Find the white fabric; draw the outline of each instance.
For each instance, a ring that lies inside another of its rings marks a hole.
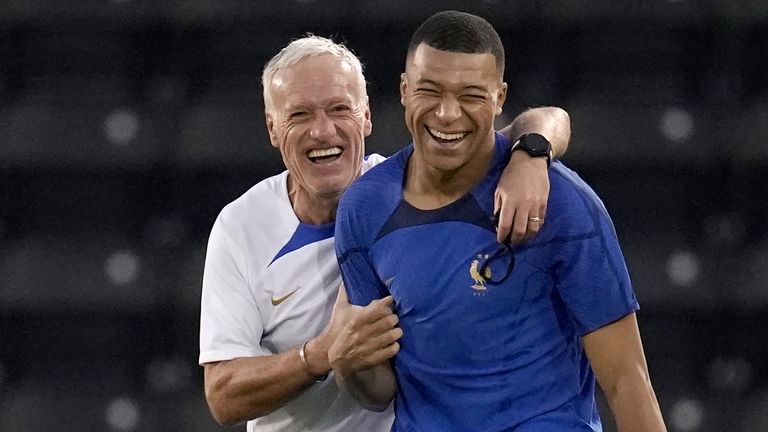
[[[290,204],[287,191],[287,171],[262,181],[224,208],[213,226],[208,245],[203,280],[200,333],[200,364],[237,358],[278,354],[297,346],[322,332],[329,321],[341,279],[334,249],[333,237],[305,245],[272,261],[297,230],[299,222]],[[352,398],[338,389],[331,374],[324,382],[315,384],[281,408],[265,416],[248,422],[248,431],[389,431],[393,417],[391,408],[381,413],[366,411]],[[383,160],[380,155],[370,155],[362,166],[364,171]],[[275,307],[271,302],[295,290],[292,295]]]

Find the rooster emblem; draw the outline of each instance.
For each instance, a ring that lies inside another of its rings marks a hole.
[[[488,267],[485,268],[482,274],[479,271],[479,263],[480,259],[486,259],[490,256],[486,255],[478,255],[477,257],[478,259],[473,260],[470,266],[469,271],[471,277],[474,282],[474,284],[470,287],[477,291],[484,291],[487,289],[485,285],[487,279],[489,279],[492,277],[490,268]]]

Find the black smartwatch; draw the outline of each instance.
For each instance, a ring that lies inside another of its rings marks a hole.
[[[542,135],[535,133],[529,133],[521,136],[512,146],[511,151],[522,150],[532,157],[547,157],[547,165],[549,165],[552,159],[552,147],[550,142]]]

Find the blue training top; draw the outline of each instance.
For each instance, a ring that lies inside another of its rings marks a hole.
[[[461,199],[436,210],[418,210],[403,199],[404,171],[413,149],[412,144],[368,172],[351,186],[340,202],[336,224],[336,250],[350,302],[366,306],[371,300],[393,294],[403,334],[400,351],[392,363],[399,384],[395,400],[395,431],[602,431],[594,397],[595,379],[583,349],[580,337],[639,309],[612,223],[600,199],[577,175],[559,162],[553,162],[549,174],[551,187],[545,224],[533,241],[509,251],[497,243],[492,218],[494,190],[510,155],[510,143],[497,133],[494,155],[487,176]],[[514,258],[512,273],[503,280]]]

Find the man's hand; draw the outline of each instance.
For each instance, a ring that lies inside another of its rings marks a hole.
[[[494,212],[500,211],[497,226],[497,238],[499,242],[510,241],[516,243],[527,241],[537,233],[544,222],[547,201],[549,193],[549,182],[545,158],[532,158],[523,151],[515,151],[501,178],[495,194]],[[512,143],[524,134],[535,133],[543,135],[551,143],[554,160],[560,158],[567,149],[571,133],[570,119],[568,113],[560,107],[544,107],[530,108],[520,114],[507,126],[500,130]]]
[[[401,329],[395,326],[399,320],[393,312],[393,300],[391,296],[372,301],[368,306],[362,307],[349,304],[345,288],[341,286],[334,311],[334,319],[337,315],[346,322],[328,351],[329,361],[336,374],[345,376],[371,368],[393,357],[399,350],[399,345],[397,341],[403,334]]]
[[[498,212],[497,233],[497,241],[504,242],[522,243],[530,239],[540,230],[545,218],[550,186],[546,158],[534,158],[522,151],[514,151],[509,163],[503,172],[494,195],[494,215]]]

